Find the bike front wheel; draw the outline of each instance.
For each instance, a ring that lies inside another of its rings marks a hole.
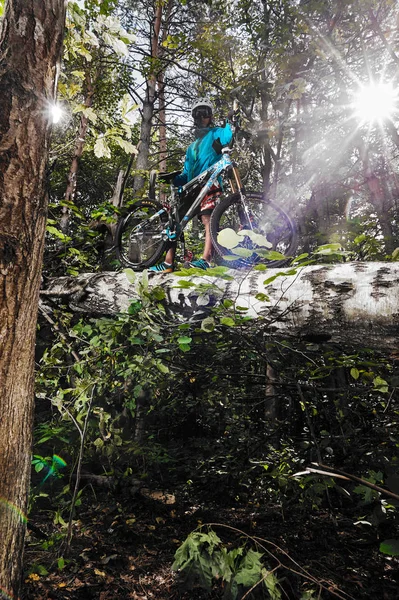
[[[290,257],[294,256],[298,242],[297,232],[294,222],[284,210],[261,193],[255,192],[247,192],[242,200],[240,193],[236,193],[226,198],[217,205],[212,214],[210,224],[210,229],[212,241],[217,257],[217,262],[231,268],[248,268],[254,265],[262,263],[270,267],[278,267],[287,263]]]
[[[164,240],[164,231],[167,225],[168,217],[166,210],[159,203],[149,199],[145,199],[134,204],[130,212],[119,220],[115,234],[115,243],[117,255],[123,265],[138,271],[153,266],[161,257],[163,253],[167,250],[169,243]]]

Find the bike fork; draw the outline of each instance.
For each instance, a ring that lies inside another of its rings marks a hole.
[[[253,230],[254,228],[253,218],[246,203],[246,199],[238,169],[233,165],[232,172],[235,179],[231,181],[233,192],[235,187],[240,195],[241,201],[244,213],[245,214],[241,214],[240,208],[239,213],[240,220],[244,221],[243,217],[244,217],[250,229]]]
[[[252,215],[247,205],[245,195],[242,191],[241,189],[239,190],[242,207],[239,208],[238,213],[241,221],[247,223],[249,228],[252,230],[254,229],[254,220]]]

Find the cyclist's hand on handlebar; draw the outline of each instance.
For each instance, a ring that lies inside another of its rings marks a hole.
[[[237,128],[239,128],[240,124],[240,111],[238,107],[237,109],[233,109],[228,112],[227,116],[227,120]]]

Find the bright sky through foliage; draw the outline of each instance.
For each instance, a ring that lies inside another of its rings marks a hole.
[[[353,105],[356,117],[363,123],[381,123],[387,119],[391,119],[398,110],[399,101],[398,96],[398,92],[391,83],[373,83],[366,86],[362,86],[355,95]]]

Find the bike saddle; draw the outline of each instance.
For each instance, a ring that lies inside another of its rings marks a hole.
[[[167,173],[158,173],[158,180],[167,183],[172,183],[174,179],[176,176],[181,174],[181,170],[178,170],[180,171],[176,171]]]

